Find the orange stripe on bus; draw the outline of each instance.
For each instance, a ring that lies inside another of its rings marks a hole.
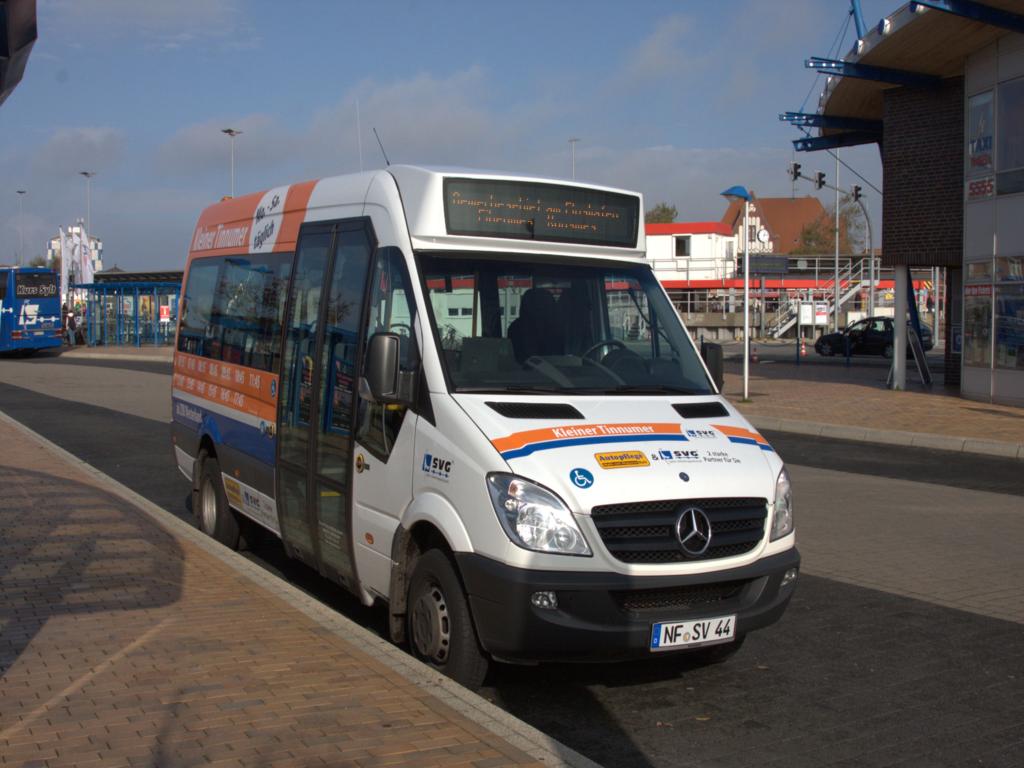
[[[727,436],[740,437],[754,440],[760,443],[768,444],[768,441],[758,433],[744,428],[725,425],[712,424],[711,426]]]
[[[316,179],[291,185],[286,198],[282,224],[273,251],[286,252],[293,250],[301,225],[305,219],[310,198],[317,183]]]
[[[259,400],[276,408],[276,399],[278,383],[278,375],[236,364],[219,361],[177,351],[174,361],[174,371],[203,382],[243,394],[250,398]]]
[[[640,436],[664,434],[679,435],[682,431],[682,425],[678,423],[620,423],[616,424],[596,424],[572,425],[523,431],[492,440],[492,443],[499,452],[518,449],[530,444],[551,441],[581,438],[604,437]]]
[[[224,386],[209,383],[183,373],[174,373],[173,378],[173,386],[176,391],[186,393],[205,401],[217,404],[228,409],[251,415],[271,423],[276,420],[276,407]]]

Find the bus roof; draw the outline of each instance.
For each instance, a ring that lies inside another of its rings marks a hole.
[[[638,193],[605,186],[524,174],[458,168],[394,166],[379,170],[331,177],[278,187],[222,201],[206,208],[200,215],[190,245],[190,255],[219,255],[292,251],[302,223],[336,218],[338,206],[363,204],[374,181],[380,179],[398,188],[411,238],[440,248],[445,242],[454,247],[504,240],[543,241],[551,248],[568,242],[593,252],[593,247],[610,248],[609,255],[626,256],[643,255],[642,198]],[[484,192],[497,207],[506,206],[504,213],[481,215],[474,207],[469,218],[451,202],[455,199],[463,209],[477,205],[482,183],[487,187]],[[528,199],[533,213],[522,214],[522,200]],[[450,217],[458,214],[460,228],[453,227]],[[534,227],[544,232],[535,235]]]

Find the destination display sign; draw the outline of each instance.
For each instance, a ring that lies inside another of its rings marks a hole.
[[[448,234],[519,239],[636,248],[640,214],[639,196],[630,195],[564,185],[507,180],[447,178],[444,183],[446,229]]]
[[[55,297],[58,291],[57,276],[51,272],[44,272],[40,273],[15,273],[14,296],[19,299],[25,299]]]

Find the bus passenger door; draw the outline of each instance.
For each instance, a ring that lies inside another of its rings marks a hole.
[[[361,219],[303,228],[298,244],[283,352],[278,448],[278,505],[283,537],[289,551],[345,585],[356,588],[351,539],[351,475],[356,369],[367,275],[373,247],[372,234],[365,219]]]
[[[391,543],[402,514],[411,501],[413,474],[418,465],[414,455],[417,415],[404,404],[379,404],[360,399],[357,416],[353,519],[355,553],[361,586],[383,597],[387,597],[391,573]],[[367,341],[376,333],[395,333],[400,339],[399,365],[403,372],[416,373],[420,363],[415,331],[418,322],[409,276],[402,251],[395,247],[382,247],[376,252],[370,282],[365,337]]]
[[[7,295],[9,277],[11,273],[9,270],[0,270],[0,351],[5,350],[6,346],[9,342],[9,337],[11,329],[11,324],[13,297],[13,290],[9,301]]]

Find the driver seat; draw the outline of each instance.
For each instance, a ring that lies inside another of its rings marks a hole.
[[[519,317],[509,325],[508,338],[512,344],[516,360],[522,364],[532,356],[555,355],[562,353],[562,329],[555,299],[549,291],[543,288],[534,287],[526,291],[521,298]]]

